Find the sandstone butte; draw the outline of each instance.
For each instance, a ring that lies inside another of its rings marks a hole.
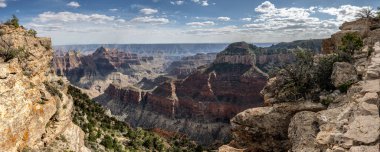
[[[345,23],[339,28],[342,30],[334,34],[330,38],[323,41],[323,53],[327,54],[332,53],[342,44],[341,39],[346,33],[356,33],[360,35],[363,40],[365,45],[361,51],[354,54],[355,64],[343,63],[335,63],[333,74],[331,78],[335,86],[348,81],[356,80],[354,84],[348,89],[347,93],[334,92],[330,95],[334,99],[327,107],[322,104],[308,101],[278,102],[274,95],[278,83],[280,78],[271,78],[262,92],[264,96],[264,101],[268,106],[249,109],[238,114],[231,120],[233,139],[230,143],[219,148],[219,152],[262,151],[284,151],[307,152],[317,152],[321,151],[332,152],[342,152],[346,151],[355,152],[376,152],[380,151],[379,144],[380,125],[379,108],[380,78],[380,29],[375,27],[379,27],[379,22],[367,19],[359,19],[359,20]],[[369,57],[367,51],[373,51]],[[356,79],[360,76],[363,79]]]

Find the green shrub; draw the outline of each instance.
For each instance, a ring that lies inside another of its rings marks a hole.
[[[316,72],[316,77],[317,83],[320,89],[328,91],[333,90],[335,89],[334,85],[331,82],[331,76],[333,71],[333,67],[334,63],[339,62],[352,62],[352,57],[348,54],[344,52],[340,52],[336,54],[327,55],[323,57],[320,58],[315,70]]]
[[[108,149],[113,149],[114,147],[114,141],[112,137],[108,135],[106,135],[102,140],[100,144],[101,144],[107,148]]]
[[[62,98],[62,93],[56,88],[50,84],[48,83],[50,82],[44,82],[45,87],[50,94],[54,96],[58,96],[61,100]]]
[[[12,18],[8,20],[8,21],[3,24],[7,25],[11,25],[15,27],[15,28],[19,28],[20,27],[19,23],[19,19],[14,15],[12,15]]]
[[[348,82],[343,84],[339,86],[338,85],[338,89],[340,90],[340,92],[346,93],[350,87],[353,83],[354,82]]]
[[[344,35],[341,40],[342,41],[342,45],[338,48],[341,50],[352,55],[353,54],[357,51],[359,51],[364,45],[362,40],[360,36],[356,33],[348,33]]]
[[[367,59],[369,59],[373,52],[375,51],[373,47],[369,47],[367,55]]]
[[[21,61],[22,61],[29,57],[31,55],[27,52],[26,52],[24,48],[20,48],[16,49],[11,48],[7,50],[0,50],[0,57],[4,58],[4,61],[7,62],[15,58],[17,58]]]
[[[307,97],[313,88],[314,89],[316,83],[314,77],[314,70],[313,72],[314,61],[313,54],[309,51],[301,50],[297,50],[295,53],[297,59],[296,63],[292,64],[286,66],[281,73],[284,77],[284,82],[282,87],[281,88],[283,94],[284,92],[284,98],[286,95],[286,100],[294,100],[304,97],[302,98],[307,98]]]
[[[36,37],[37,33],[34,29],[29,29],[28,32],[28,34],[34,37]]]

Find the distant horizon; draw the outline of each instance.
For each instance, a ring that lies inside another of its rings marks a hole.
[[[380,6],[380,1],[368,0],[332,0],[328,1],[312,0],[303,1],[297,0],[284,1],[280,0],[242,0],[238,1],[224,0],[113,0],[106,1],[102,0],[77,0],[73,1],[63,0],[6,0],[0,2],[0,9],[2,13],[0,21],[6,21],[14,14],[20,19],[20,23],[27,28],[35,29],[39,36],[51,37],[53,44],[62,45],[94,44],[175,44],[183,42],[190,43],[224,43],[241,41],[262,43],[283,42],[289,42],[299,39],[318,39],[328,37],[339,30],[342,23],[355,20],[358,12],[364,9],[374,9]]]

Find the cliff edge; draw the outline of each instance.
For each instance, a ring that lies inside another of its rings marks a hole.
[[[53,51],[51,48],[51,40],[48,38],[38,38],[34,30],[27,30],[22,27],[1,24],[0,27],[0,151],[20,151],[24,150],[41,151],[55,151],[59,150],[78,151],[82,152],[89,151],[84,145],[84,132],[71,121],[71,114],[73,107],[73,101],[71,97],[66,95],[67,83],[64,79],[55,75],[49,67],[53,57]]]

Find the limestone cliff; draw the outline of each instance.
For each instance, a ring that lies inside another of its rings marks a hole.
[[[56,76],[50,69],[50,64],[53,57],[53,52],[51,48],[51,42],[49,38],[38,38],[33,31],[28,31],[21,27],[15,27],[11,25],[0,25],[0,125],[0,151],[19,151],[24,150],[43,151],[56,150],[79,151],[89,151],[84,145],[84,134],[82,130],[71,121],[71,113],[73,106],[73,102],[71,97],[66,95],[67,83],[64,79]]]
[[[331,82],[337,89],[330,92],[320,93],[319,96],[321,103],[303,100],[291,101],[279,103],[275,102],[276,98],[275,94],[276,90],[282,89],[279,84],[283,81],[281,76],[270,79],[263,91],[264,95],[264,99],[268,106],[264,107],[249,109],[239,114],[231,119],[232,130],[234,139],[230,144],[219,148],[219,151],[226,151],[227,149],[250,151],[289,151],[302,152],[306,151],[310,152],[325,151],[331,152],[341,151],[360,152],[358,151],[375,152],[379,152],[379,146],[380,122],[379,111],[380,75],[379,64],[380,66],[380,35],[377,34],[379,29],[370,28],[376,24],[380,24],[378,20],[361,19],[356,21],[343,24],[340,32],[333,35],[331,39],[324,40],[324,53],[329,53],[336,52],[337,48],[341,45],[341,38],[345,33],[354,32],[358,33],[364,41],[365,47],[352,55],[354,59],[351,63],[341,62],[337,62],[333,64],[333,71],[331,77]],[[344,86],[347,92],[343,91],[342,86]]]

